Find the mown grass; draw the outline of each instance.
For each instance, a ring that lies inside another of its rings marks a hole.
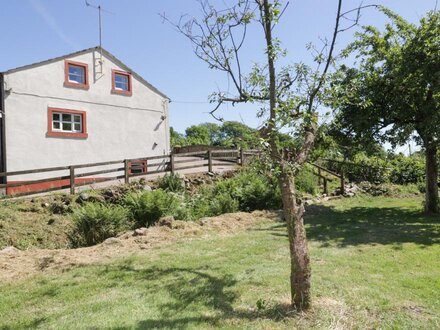
[[[301,314],[290,312],[286,307],[289,300],[289,255],[284,224],[268,221],[251,230],[240,232],[233,236],[214,236],[155,249],[147,256],[134,256],[109,264],[75,268],[60,275],[43,275],[9,284],[0,284],[0,329],[7,329],[235,329],[438,329],[440,325],[440,218],[422,216],[420,199],[365,198],[352,198],[310,207],[306,220],[313,268],[313,307],[310,312]]]

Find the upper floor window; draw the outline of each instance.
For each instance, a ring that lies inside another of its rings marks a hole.
[[[87,137],[86,122],[86,113],[83,111],[55,108],[48,108],[48,127],[47,136],[56,137],[66,137],[85,138]]]
[[[129,91],[129,79],[128,75],[120,74],[116,73],[115,76],[115,89],[119,90],[128,91]]]
[[[75,62],[66,60],[65,63],[65,80],[64,85],[70,87],[85,89],[89,89],[88,74],[88,65],[84,63]]]
[[[112,92],[114,93],[126,95],[132,95],[132,91],[131,74],[123,71],[113,70],[112,71]]]

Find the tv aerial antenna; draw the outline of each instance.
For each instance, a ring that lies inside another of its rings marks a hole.
[[[101,13],[103,12],[114,15],[114,13],[106,10],[101,7],[101,5],[95,5],[91,3],[87,0],[85,0],[85,3],[87,7],[90,7],[98,10],[99,28],[99,41],[100,59],[100,63],[102,66],[102,22]]]

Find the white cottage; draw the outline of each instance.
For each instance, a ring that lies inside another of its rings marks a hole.
[[[169,152],[170,146],[168,112],[169,98],[154,87],[107,51],[99,47],[95,47],[67,55],[0,73],[0,103],[1,107],[0,144],[0,172],[5,172],[90,163],[164,155]],[[21,178],[14,177],[14,181]]]

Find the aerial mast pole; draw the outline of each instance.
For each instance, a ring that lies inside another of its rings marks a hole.
[[[100,60],[100,64],[102,67],[102,13],[100,12],[104,11],[110,14],[114,14],[110,12],[105,10],[100,6],[102,5],[95,6],[97,5],[93,5],[87,0],[85,0],[85,3],[87,7],[91,7],[97,9],[98,11],[99,29],[99,44]]]
[[[101,14],[101,7],[102,6],[98,5],[99,22],[99,44],[101,50],[102,48],[102,31]]]

